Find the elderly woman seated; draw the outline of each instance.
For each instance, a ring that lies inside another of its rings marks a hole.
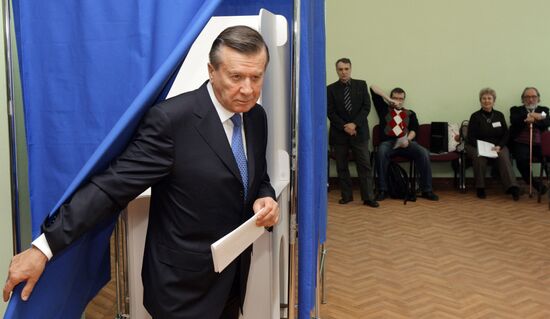
[[[513,199],[517,201],[519,198],[519,187],[512,167],[508,148],[506,147],[509,134],[504,114],[494,109],[494,105],[496,100],[496,92],[490,88],[483,88],[479,94],[481,109],[472,114],[469,121],[466,148],[468,156],[472,159],[474,172],[475,184],[477,191],[477,197],[482,198],[486,198],[485,185],[485,177],[486,169],[489,158],[484,156],[479,156],[477,145],[478,140],[488,142],[494,144],[491,150],[496,152],[496,156],[494,160],[503,185],[507,193],[512,195]]]

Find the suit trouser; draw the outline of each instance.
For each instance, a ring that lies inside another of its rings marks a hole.
[[[350,138],[348,144],[341,144],[331,145],[334,149],[335,153],[338,176],[342,199],[349,200],[353,199],[353,195],[352,182],[349,169],[349,163],[348,159],[349,149],[351,148],[356,164],[357,172],[359,178],[361,197],[363,201],[374,199],[374,188],[372,168],[368,146],[368,140],[359,141],[355,138]]]
[[[511,163],[508,147],[504,146],[500,151],[497,158],[493,159],[496,163],[497,167],[504,189],[507,190],[513,186],[517,187],[518,185]],[[478,156],[477,147],[472,146],[467,144],[465,147],[468,155],[472,160],[473,164],[475,184],[475,188],[485,188],[485,179],[486,169],[489,158]]]
[[[231,290],[227,299],[222,313],[218,319],[239,319],[240,302],[239,285],[240,285],[239,276],[236,272]]]
[[[516,162],[517,167],[525,183],[529,184],[529,176],[530,172],[529,165],[529,145],[521,143],[514,142],[511,150]],[[541,158],[542,152],[541,154],[541,149],[540,145],[533,145],[533,156],[536,157]],[[538,188],[540,181],[533,179],[533,187]]]
[[[240,312],[240,305],[239,284],[237,279],[235,279],[228,297],[225,302],[224,307],[222,312],[218,318],[221,319],[238,319]],[[153,317],[153,319],[163,319],[163,317]]]
[[[388,178],[387,174],[390,161],[392,156],[402,156],[414,161],[414,163],[420,175],[419,185],[422,192],[430,192],[433,190],[432,185],[432,173],[429,153],[426,148],[413,141],[409,142],[409,146],[405,148],[393,148],[395,144],[396,140],[389,140],[381,143],[378,148],[377,165],[377,170],[379,178],[379,187],[380,191],[388,191]]]
[[[227,301],[226,301],[224,309],[220,317],[220,319],[239,319],[240,300],[238,292],[236,289],[237,293],[230,293],[230,295]]]

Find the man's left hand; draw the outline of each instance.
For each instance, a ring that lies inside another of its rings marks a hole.
[[[274,225],[278,222],[279,218],[279,211],[278,204],[273,198],[269,197],[265,197],[263,198],[259,198],[255,201],[253,206],[253,210],[257,217],[256,224],[258,226],[270,227]]]
[[[525,122],[530,123],[534,123],[534,122],[542,120],[543,118],[542,114],[540,113],[538,113],[532,112],[528,114],[526,120],[525,118]]]
[[[351,136],[355,136],[357,134],[356,129],[356,124],[352,122],[351,122],[344,125],[344,131],[350,135]]]

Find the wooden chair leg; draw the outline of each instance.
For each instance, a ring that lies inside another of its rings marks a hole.
[[[545,174],[546,176],[546,180],[547,182],[549,177],[548,174],[548,163],[546,159],[546,158],[543,157],[541,160],[540,165],[539,182],[540,184],[538,192],[538,196],[537,200],[539,204],[541,201],[542,195],[540,191],[545,183],[544,184],[543,178]]]
[[[537,202],[540,203],[541,203],[541,198],[542,196],[540,190],[541,192],[542,185],[543,169],[545,165],[545,161],[543,160],[542,159],[540,166],[539,180],[540,182],[541,183],[537,192]]]
[[[371,164],[373,183],[374,192],[375,194],[377,193],[379,189],[378,176],[376,167],[377,163],[376,156],[376,148],[370,153]]]
[[[410,160],[410,164],[409,168],[410,176],[411,192],[416,196],[417,191],[416,184],[416,167],[413,160]]]
[[[459,188],[461,192],[466,192],[466,178],[465,174],[466,166],[466,156],[464,151],[463,150],[460,154],[459,159],[460,179],[460,183]]]

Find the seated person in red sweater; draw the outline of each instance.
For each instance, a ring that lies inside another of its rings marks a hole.
[[[378,86],[372,85],[371,92],[373,103],[380,120],[379,125],[381,139],[381,143],[378,148],[376,167],[379,178],[379,191],[376,200],[384,200],[388,195],[388,186],[387,173],[390,160],[394,156],[402,156],[414,161],[420,175],[419,183],[422,193],[421,197],[435,201],[439,199],[437,195],[433,193],[432,184],[432,173],[430,164],[429,153],[426,149],[414,141],[419,125],[418,120],[414,111],[404,108],[404,103],[406,96],[405,90],[398,88],[394,88],[391,92],[389,98]]]

